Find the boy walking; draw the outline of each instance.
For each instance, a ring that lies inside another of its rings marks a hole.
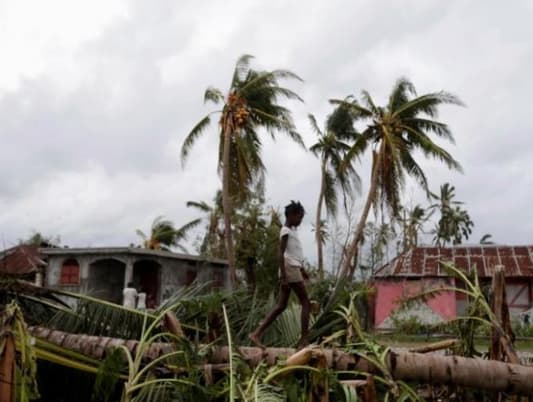
[[[303,266],[303,252],[301,243],[298,236],[297,229],[304,217],[305,211],[302,205],[298,202],[291,201],[291,203],[285,207],[285,213],[286,221],[280,232],[280,289],[278,303],[256,330],[249,335],[252,342],[256,345],[263,348],[265,347],[261,342],[261,338],[265,331],[280,314],[286,309],[291,291],[295,292],[301,305],[301,336],[297,347],[302,347],[308,344],[308,333],[310,309],[310,303],[304,283],[308,276]]]

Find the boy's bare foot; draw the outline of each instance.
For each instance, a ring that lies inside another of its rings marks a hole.
[[[255,346],[256,346],[262,349],[264,349],[267,347],[263,344],[262,344],[256,332],[253,332],[249,334],[249,338]]]

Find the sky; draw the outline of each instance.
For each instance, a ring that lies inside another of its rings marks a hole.
[[[383,105],[396,79],[407,76],[420,94],[444,89],[460,97],[467,107],[443,107],[439,118],[451,127],[456,144],[444,144],[462,165],[465,173],[452,172],[435,162],[420,160],[434,191],[444,182],[452,182],[476,226],[470,240],[474,244],[488,232],[496,242],[506,244],[533,244],[533,174],[533,122],[530,111],[533,88],[533,0],[498,1],[441,0],[262,1],[144,1],[0,0],[0,153],[0,248],[11,246],[34,231],[61,237],[61,243],[71,246],[120,246],[139,242],[135,229],[148,230],[153,219],[160,214],[180,225],[200,215],[185,206],[187,200],[211,201],[221,182],[216,170],[217,134],[215,125],[197,142],[184,169],[178,159],[182,141],[195,123],[212,109],[203,104],[203,92],[210,84],[226,91],[236,59],[243,54],[254,54],[253,69],[289,69],[303,78],[304,82],[283,82],[302,97],[305,103],[289,103],[298,130],[309,147],[317,140],[306,118],[312,112],[321,123],[332,109],[327,100],[368,91]],[[314,258],[312,226],[319,188],[319,163],[315,157],[279,134],[275,143],[265,135],[262,154],[268,172],[266,202],[280,208],[293,199],[301,200],[308,212],[300,233],[311,262]],[[357,213],[368,185],[368,155],[357,165],[363,179],[363,193],[354,200]],[[422,199],[417,186],[407,184],[406,201],[414,203]]]

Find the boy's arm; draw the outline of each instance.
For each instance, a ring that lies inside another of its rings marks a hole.
[[[300,268],[300,269],[302,276],[304,280],[308,280],[309,279],[309,275],[306,270],[305,270],[303,266],[301,267]]]
[[[286,249],[288,240],[288,235],[284,235],[281,239],[280,246],[280,257],[279,255],[280,261],[280,278],[282,283],[285,284],[287,283],[285,266],[284,253]]]

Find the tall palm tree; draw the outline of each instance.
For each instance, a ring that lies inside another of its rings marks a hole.
[[[315,235],[317,246],[317,258],[319,278],[323,277],[324,270],[323,263],[323,247],[324,239],[322,235],[323,231],[322,207],[325,205],[327,213],[330,217],[335,217],[337,212],[337,189],[341,191],[344,198],[353,193],[353,188],[359,184],[359,178],[351,162],[343,165],[343,160],[346,154],[350,149],[350,145],[343,140],[355,140],[356,134],[353,124],[353,119],[348,109],[340,104],[327,119],[324,132],[320,129],[315,118],[312,114],[308,116],[313,129],[318,136],[318,141],[310,147],[310,151],[316,156],[320,158],[321,168],[320,172],[321,176],[315,223]]]
[[[201,221],[201,219],[196,219],[186,224],[179,228],[176,228],[173,222],[167,220],[162,216],[157,216],[152,223],[149,236],[141,230],[137,228],[136,232],[143,240],[143,247],[148,249],[169,251],[173,246],[183,252],[187,253],[187,249],[179,242],[185,241],[187,238],[188,232],[197,226]]]
[[[406,176],[411,176],[428,192],[427,178],[423,170],[414,158],[415,151],[421,151],[424,156],[434,158],[442,162],[450,169],[461,170],[460,164],[445,150],[432,140],[431,135],[453,142],[453,136],[447,125],[434,119],[438,113],[438,107],[443,104],[463,105],[456,96],[443,91],[417,96],[414,85],[405,78],[397,81],[385,106],[377,106],[367,91],[362,92],[361,103],[352,97],[347,100],[333,100],[332,103],[347,105],[354,113],[356,119],[367,123],[367,127],[358,137],[347,157],[351,158],[360,154],[371,145],[372,151],[372,162],[370,186],[361,216],[350,243],[342,266],[338,286],[342,286],[345,278],[353,275],[357,258],[359,246],[370,209],[379,205],[386,207],[392,216],[397,216],[400,208],[400,197]]]
[[[219,113],[219,142],[218,169],[222,176],[222,195],[225,233],[226,251],[232,283],[236,284],[235,256],[233,243],[231,223],[232,206],[235,202],[240,203],[245,201],[253,184],[263,183],[265,170],[260,154],[262,143],[258,129],[265,128],[274,139],[275,132],[282,132],[304,147],[301,136],[296,132],[290,111],[277,103],[280,98],[302,100],[295,92],[279,85],[279,79],[294,79],[301,80],[298,76],[288,70],[258,71],[250,68],[251,55],[243,55],[237,60],[229,90],[225,96],[219,89],[210,87],[205,91],[204,102],[210,101],[223,108],[211,112],[198,122],[185,139],[181,151],[181,160],[185,161],[194,143],[210,124],[212,115]]]

